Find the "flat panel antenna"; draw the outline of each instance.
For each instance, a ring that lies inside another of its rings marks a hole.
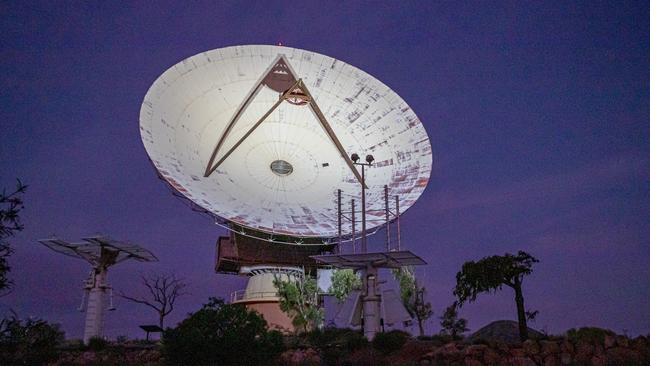
[[[94,236],[85,238],[81,242],[69,242],[56,238],[37,240],[42,244],[58,253],[77,258],[82,259],[91,264],[92,268],[88,277],[84,282],[84,292],[79,310],[86,312],[83,340],[86,345],[93,338],[102,336],[105,310],[114,310],[112,288],[107,281],[108,268],[122,262],[130,259],[142,262],[149,262],[158,261],[154,254],[138,245],[114,240],[106,236]],[[106,307],[107,295],[109,302]]]

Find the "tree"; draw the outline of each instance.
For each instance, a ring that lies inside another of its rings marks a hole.
[[[455,339],[459,337],[465,332],[469,330],[466,326],[467,324],[467,320],[462,318],[458,318],[458,305],[455,301],[453,304],[446,308],[444,313],[442,317],[440,317],[441,322],[440,322],[442,329],[441,333],[444,335],[448,335]]]
[[[305,332],[319,327],[323,320],[324,315],[323,310],[318,307],[318,288],[316,280],[306,275],[296,276],[290,276],[286,281],[282,277],[276,275],[273,282],[278,292],[280,309],[288,315],[292,320],[292,324],[296,330],[301,329]]]
[[[41,365],[48,364],[54,361],[58,358],[58,351],[56,347],[62,343],[64,339],[64,333],[60,329],[59,324],[51,324],[43,320],[37,319],[28,319],[24,321],[17,318],[14,313],[14,316],[0,320],[0,364],[5,365]]]
[[[332,293],[339,303],[342,303],[347,298],[351,291],[360,289],[362,286],[362,282],[358,275],[351,269],[338,269],[333,271],[331,279],[331,284],[328,292]]]
[[[232,365],[254,365],[271,364],[273,359],[282,351],[282,335],[276,331],[268,331],[267,324],[263,317],[256,312],[247,310],[245,306],[238,304],[225,304],[223,300],[212,298],[201,309],[184,320],[174,328],[168,328],[163,334],[163,351],[165,363],[169,365],[194,365],[198,366],[209,365],[227,366]]]
[[[520,338],[522,342],[528,339],[527,314],[524,305],[524,299],[522,289],[522,284],[524,276],[531,274],[533,264],[539,261],[531,255],[520,250],[516,256],[508,253],[502,256],[497,255],[483,258],[477,262],[471,261],[464,263],[461,270],[456,276],[457,282],[454,292],[458,299],[458,305],[462,306],[466,301],[474,302],[478,294],[485,292],[494,292],[501,289],[504,284],[514,290],[518,319]]]
[[[8,277],[8,273],[11,268],[8,263],[8,259],[14,250],[6,239],[13,236],[18,232],[23,230],[23,226],[20,220],[19,212],[24,208],[23,203],[22,196],[26,190],[27,186],[23,184],[18,180],[15,190],[7,194],[5,189],[0,194],[0,296],[5,295],[9,292],[13,283]]]
[[[424,330],[423,323],[433,315],[432,307],[430,303],[425,301],[426,288],[418,284],[417,279],[412,268],[410,267],[402,267],[401,269],[392,271],[399,283],[400,289],[400,295],[402,302],[410,316],[415,318],[418,324],[420,337],[424,335]]]
[[[188,294],[183,290],[188,286],[185,282],[172,274],[156,274],[148,276],[141,276],[142,283],[147,289],[149,298],[141,297],[134,297],[121,293],[120,296],[130,301],[140,304],[146,305],[154,309],[158,313],[159,325],[162,329],[164,325],[164,318],[174,310],[174,305],[178,297]]]

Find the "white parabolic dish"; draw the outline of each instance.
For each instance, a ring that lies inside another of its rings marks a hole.
[[[251,45],[216,49],[193,56],[171,67],[154,82],[145,97],[140,114],[141,137],[152,162],[166,181],[186,197],[216,216],[246,227],[265,232],[302,237],[334,237],[338,234],[337,189],[343,190],[344,211],[350,211],[350,200],[355,197],[359,211],[360,184],[309,106],[281,103],[223,162],[210,176],[203,177],[217,143],[234,115],[271,67],[281,57],[304,83],[347,153],[358,153],[364,162],[366,154],[372,154],[376,160],[372,167],[366,169],[368,213],[368,230],[383,224],[384,211],[383,186],[388,185],[391,196],[399,195],[401,212],[414,204],[428,183],[432,164],[431,145],[424,127],[405,101],[385,85],[362,70],[330,57],[305,50],[279,46]],[[225,139],[215,159],[222,157],[279,99],[280,93],[264,85],[244,110]],[[350,224],[345,222],[343,233],[350,234]]]

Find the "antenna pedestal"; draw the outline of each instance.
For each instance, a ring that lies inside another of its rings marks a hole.
[[[88,289],[88,300],[86,310],[85,326],[83,340],[87,345],[91,338],[102,336],[106,289],[107,269],[105,268],[95,269],[94,273],[90,278],[86,288]]]
[[[368,340],[372,340],[381,329],[381,296],[379,293],[377,283],[377,268],[369,265],[363,274],[364,293],[361,297],[361,301],[363,309],[363,325],[364,335]]]
[[[304,276],[303,269],[296,267],[283,267],[271,265],[259,265],[253,266],[241,267],[240,275],[250,276],[245,290],[236,291],[231,294],[231,303],[244,305],[247,309],[256,311],[262,315],[268,323],[270,328],[283,331],[293,331],[294,329],[291,319],[281,310],[279,305],[280,299],[277,294],[277,290],[273,282],[276,277],[284,281]]]
[[[92,270],[84,285],[84,293],[87,294],[86,315],[83,340],[87,345],[91,338],[102,336],[106,295],[110,291],[110,306],[108,310],[114,310],[112,303],[112,289],[107,283],[107,276],[108,268],[129,259],[145,262],[157,261],[156,257],[149,251],[136,245],[117,241],[105,236],[84,237],[84,242],[72,243],[57,238],[43,239],[38,241],[56,252],[69,256],[85,260],[92,265]],[[84,297],[79,310],[84,311]]]
[[[362,272],[363,288],[361,293],[353,291],[342,310],[346,314],[339,314],[336,318],[341,318],[346,324],[354,326],[361,325],[367,340],[373,340],[376,334],[382,331],[382,319],[389,324],[404,318],[404,314],[410,318],[399,301],[394,300],[398,298],[391,289],[380,294],[378,283],[378,272],[379,268],[394,269],[406,266],[423,265],[427,263],[421,258],[409,251],[394,251],[392,252],[376,252],[368,253],[324,255],[312,256],[317,262],[337,268],[347,268]]]

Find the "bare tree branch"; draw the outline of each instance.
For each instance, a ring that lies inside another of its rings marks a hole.
[[[180,297],[187,294],[184,290],[187,286],[184,280],[175,276],[174,274],[157,274],[147,276],[141,275],[141,282],[147,290],[148,294],[143,297],[138,297],[130,296],[120,292],[119,296],[127,300],[140,304],[146,305],[154,309],[158,313],[159,321],[159,326],[163,329],[164,322],[164,318],[173,311],[176,300]]]

